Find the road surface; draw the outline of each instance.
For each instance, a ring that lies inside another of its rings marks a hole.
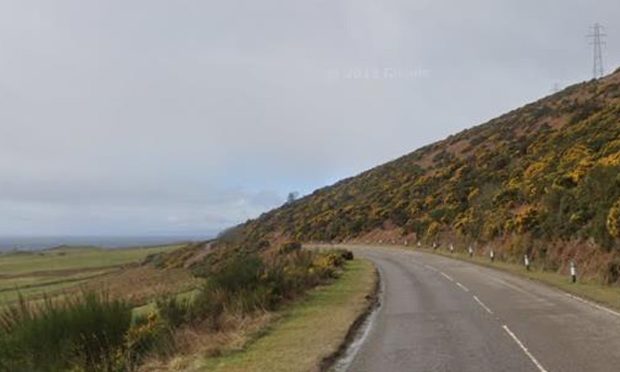
[[[382,283],[381,306],[374,316],[367,334],[348,367],[348,371],[378,371],[383,372],[414,371],[620,371],[620,314],[582,301],[563,292],[510,274],[431,254],[386,248],[349,247],[358,255],[372,260],[380,271]]]

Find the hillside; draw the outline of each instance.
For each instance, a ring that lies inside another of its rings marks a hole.
[[[620,270],[619,248],[620,222],[620,70],[602,79],[578,84],[497,118],[417,150],[398,159],[316,191],[310,195],[271,211],[234,229],[234,234],[255,247],[266,237],[284,236],[303,241],[345,241],[349,240],[404,243],[417,240],[454,242],[462,247],[466,244],[477,244],[481,253],[491,244],[509,261],[527,252],[544,267],[560,271],[569,259],[576,259],[588,274],[607,282],[618,282]]]

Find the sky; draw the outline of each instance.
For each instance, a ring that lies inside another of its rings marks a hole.
[[[291,190],[304,194],[392,159],[549,94],[556,84],[561,87],[592,78],[592,50],[585,35],[596,21],[604,25],[608,34],[605,60],[608,73],[620,66],[620,2],[616,0],[468,0],[246,0],[197,1],[181,0],[0,0],[0,236],[91,235],[209,235],[282,204]]]

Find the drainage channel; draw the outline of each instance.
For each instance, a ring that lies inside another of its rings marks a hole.
[[[330,372],[347,372],[358,353],[368,336],[372,328],[383,303],[384,285],[382,278],[383,274],[379,268],[379,279],[380,287],[377,296],[377,303],[367,315],[363,322],[358,327],[352,340],[340,357],[336,359],[332,366],[327,370]]]

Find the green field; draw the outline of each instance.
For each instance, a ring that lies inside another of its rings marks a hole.
[[[20,294],[26,298],[30,298],[43,293],[49,293],[80,285],[91,279],[122,270],[123,265],[139,262],[151,254],[172,250],[180,247],[180,245],[127,248],[123,249],[105,249],[93,247],[68,247],[32,252],[11,252],[0,255],[0,305],[9,303],[16,300]]]

